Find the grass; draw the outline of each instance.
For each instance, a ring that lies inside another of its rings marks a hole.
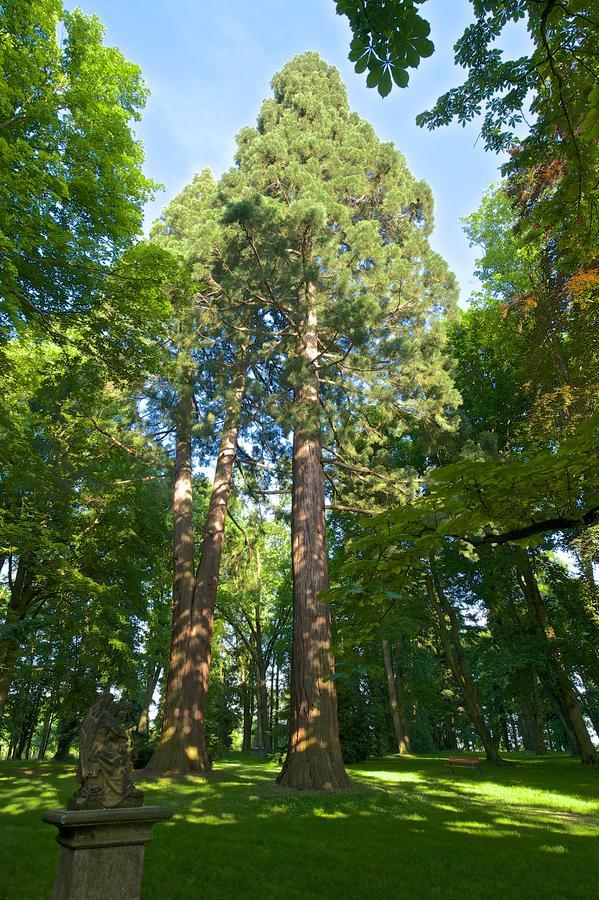
[[[483,765],[483,776],[463,769],[451,775],[440,756],[401,758],[392,756],[351,766],[352,788],[334,795],[287,792],[272,783],[278,767],[249,755],[234,754],[218,762],[216,773],[208,779],[162,780],[142,783],[148,803],[171,806],[175,818],[157,826],[146,850],[143,900],[189,900],[211,898],[397,898],[528,898],[539,900],[595,900],[599,895],[599,772],[586,769],[574,760],[558,754],[539,759],[512,754],[513,765],[497,768]],[[40,822],[41,810],[62,806],[74,787],[73,768],[51,763],[1,763],[0,768],[0,897],[4,900],[45,900],[49,897],[58,853],[53,828]]]

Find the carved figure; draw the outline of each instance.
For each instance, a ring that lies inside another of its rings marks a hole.
[[[117,702],[111,693],[105,693],[89,710],[81,726],[80,739],[80,751],[77,776],[81,786],[68,803],[69,809],[96,808],[113,808],[121,806],[141,806],[143,802],[143,792],[137,789],[132,780],[133,769],[130,752],[130,733],[131,725],[127,725],[132,713],[131,704]]]

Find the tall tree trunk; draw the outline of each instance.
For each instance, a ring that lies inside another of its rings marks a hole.
[[[403,640],[400,634],[398,638],[395,642],[395,648],[397,663],[397,670],[396,685],[399,715],[404,737],[405,752],[410,753],[410,739],[408,725],[408,719],[406,703],[405,674],[403,647]]]
[[[458,750],[458,742],[456,726],[455,717],[452,713],[450,723],[450,745],[449,749]]]
[[[350,783],[343,764],[339,734],[335,682],[331,679],[334,669],[330,604],[318,600],[318,594],[329,586],[319,415],[319,406],[317,321],[308,290],[307,297],[309,308],[301,353],[304,361],[303,383],[296,389],[294,414],[292,509],[293,641],[291,675],[290,732],[289,749],[278,782],[283,785],[299,789],[332,790],[345,787]]]
[[[588,765],[599,765],[599,755],[593,745],[581,711],[571,677],[564,662],[555,630],[552,625],[531,564],[528,555],[524,554],[519,558],[518,571],[520,584],[525,597],[533,607],[539,627],[547,645],[548,655],[555,681],[555,686],[559,692],[562,707],[580,748],[582,763]]]
[[[233,481],[233,475],[242,402],[245,389],[245,369],[236,376],[228,401],[209,507],[207,515],[198,568],[196,575],[188,649],[188,662],[183,688],[184,701],[192,711],[192,734],[199,753],[199,761],[203,770],[210,767],[205,747],[205,712],[211,656],[211,648],[214,620],[214,613],[224,538],[228,504]]]
[[[2,718],[12,683],[14,679],[15,668],[18,657],[18,647],[4,641],[5,646],[0,648],[0,719]]]
[[[594,707],[585,696],[582,701],[586,714],[590,720],[593,728],[597,736],[599,737],[599,710],[596,705]]]
[[[8,747],[6,759],[9,760],[14,760],[14,753],[16,745],[17,740],[17,736],[13,735],[10,739]]]
[[[256,663],[257,691],[257,706],[261,748],[266,755],[272,751],[272,745],[271,736],[269,728],[268,707],[268,697],[266,665],[264,659],[260,657]]]
[[[565,749],[569,749],[572,757],[581,757],[581,749],[576,735],[572,727],[567,710],[559,691],[553,691],[551,693],[557,718],[561,724],[563,735],[565,739],[563,743]]]
[[[53,718],[53,711],[51,707],[48,707],[46,711],[43,725],[38,754],[38,760],[44,760],[48,748],[52,724]]]
[[[242,678],[243,715],[243,727],[242,752],[249,752],[251,749],[252,723],[253,718],[252,699],[252,693],[251,684],[247,668],[244,668]]]
[[[274,699],[272,704],[273,724],[271,731],[276,748],[279,749],[278,733],[279,723],[279,701],[280,693],[279,689],[280,671],[278,661],[275,663],[276,667],[275,682]]]
[[[269,700],[269,730],[271,737],[271,744],[274,744],[274,735],[273,731],[274,721],[274,691],[275,669],[275,665],[273,661],[271,664],[270,673]]]
[[[500,711],[499,718],[501,732],[505,749],[509,753],[512,749],[508,726],[507,718],[504,706],[502,706]]]
[[[225,666],[221,663],[218,673],[220,684],[220,689],[217,696],[219,714],[217,718],[218,723],[217,736],[220,747],[223,751],[230,748],[230,723],[227,715],[228,707],[228,695]]]
[[[398,749],[400,754],[409,752],[409,743],[405,728],[405,722],[402,722],[399,707],[395,681],[392,664],[389,641],[385,639],[382,642],[384,663],[387,681],[387,686],[395,736]]]
[[[33,605],[34,597],[31,573],[29,569],[29,561],[23,555],[19,560],[14,580],[10,586],[10,595],[5,624],[10,627],[16,625],[26,617]],[[21,648],[19,642],[12,639],[0,640],[0,721],[3,715],[6,703],[14,677],[15,669]],[[9,567],[12,563],[12,556],[9,556]]]
[[[527,707],[529,711],[533,752],[537,755],[545,755],[546,751],[544,737],[544,725],[539,692],[539,684],[534,666],[530,666],[529,672],[530,684],[530,688],[528,696],[525,700]]]
[[[144,694],[143,705],[138,721],[137,730],[137,734],[148,734],[149,730],[149,710],[162,670],[162,666],[158,663],[151,663],[149,667]]]
[[[591,608],[595,615],[599,615],[599,590],[595,579],[593,561],[592,557],[585,551],[580,549],[574,553],[577,561],[588,592]]]
[[[466,711],[483,744],[487,760],[495,764],[500,762],[498,750],[484,719],[476,686],[465,656],[459,630],[459,622],[454,607],[443,592],[436,573],[436,565],[432,555],[430,559],[432,575],[425,576],[428,596],[437,614],[441,642],[450,668],[463,697]],[[449,620],[450,629],[447,628],[446,616]]]
[[[245,388],[245,368],[234,380],[232,391],[227,399],[225,420],[219,450],[210,502],[205,523],[204,534],[189,613],[185,616],[182,664],[179,677],[164,719],[161,740],[147,768],[152,772],[185,774],[208,772],[211,766],[206,747],[205,724],[205,710],[210,664],[214,614],[228,503],[231,489],[242,400]]]
[[[192,462],[191,440],[193,401],[193,382],[190,375],[181,389],[176,412],[176,450],[174,470],[173,509],[173,577],[171,638],[169,668],[163,704],[161,736],[159,744],[147,766],[148,770],[159,773],[185,771],[193,767],[194,747],[187,742],[188,717],[182,701],[182,685],[186,662],[187,641],[190,623],[194,584],[194,548]]]
[[[267,675],[268,663],[263,651],[260,606],[260,600],[262,588],[261,563],[260,554],[256,552],[256,577],[257,599],[254,609],[254,626],[251,631],[254,641],[255,651],[254,655],[256,668],[256,688],[258,723],[258,729],[260,737],[260,744],[262,751],[266,754],[270,753],[272,749],[271,733],[269,729]]]

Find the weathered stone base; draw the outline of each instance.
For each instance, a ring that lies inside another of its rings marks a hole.
[[[59,829],[57,840],[61,847],[52,900],[139,900],[141,888],[145,844],[150,840],[153,825],[172,816],[172,812],[165,807],[146,807],[72,811],[64,809],[48,811],[42,815],[44,821],[54,825]]]

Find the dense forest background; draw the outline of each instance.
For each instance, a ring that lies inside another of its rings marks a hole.
[[[599,762],[599,648],[597,421],[598,373],[597,150],[599,111],[596,10],[590,2],[473,2],[473,23],[455,48],[466,78],[419,118],[429,129],[484,114],[481,134],[488,151],[510,149],[509,162],[463,227],[478,251],[479,292],[460,310],[454,276],[428,242],[435,221],[432,191],[410,173],[403,155],[350,109],[339,73],[309,51],[276,72],[256,123],[240,131],[234,165],[218,181],[205,169],[166,207],[147,239],[140,239],[143,206],[156,188],[142,173],[143,151],[132,130],[148,96],[140,71],[105,44],[100,23],[53,0],[1,2],[0,54],[5,78],[0,93],[0,260],[2,392],[0,398],[0,748],[4,758],[67,758],[75,749],[81,719],[100,691],[112,689],[135,706],[135,760],[154,773],[207,771],[228,748],[282,754],[282,784],[325,789],[346,784],[344,764],[374,755],[475,748],[499,764],[502,750],[569,751],[589,765]],[[340,3],[354,34],[349,57],[382,96],[407,85],[407,71],[433,52],[423,8],[413,3]],[[531,39],[531,56],[505,61],[492,45],[504,27],[524,16]],[[527,115],[527,137],[515,136]]]

